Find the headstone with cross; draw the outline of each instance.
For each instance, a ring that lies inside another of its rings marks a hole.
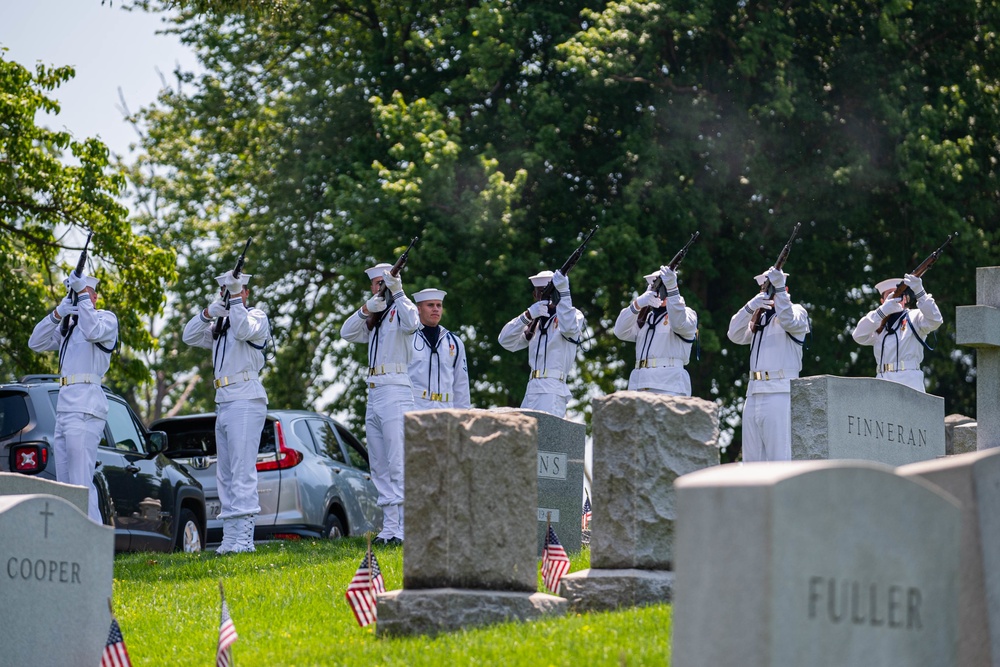
[[[1000,446],[1000,412],[995,409],[996,396],[1000,395],[1000,267],[979,267],[976,271],[976,306],[959,306],[956,310],[956,343],[976,349],[977,441],[977,451]]]
[[[2,663],[13,665],[51,665],[92,667],[99,664],[110,624],[109,600],[112,594],[114,543],[114,529],[96,524],[71,503],[53,495],[0,495],[0,616],[0,626],[4,632]]]

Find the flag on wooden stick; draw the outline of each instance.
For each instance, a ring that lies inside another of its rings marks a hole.
[[[542,576],[545,587],[553,594],[558,594],[560,580],[568,571],[570,567],[570,561],[564,549],[558,539],[550,523],[549,524],[542,555]]]
[[[220,581],[219,585],[221,600],[221,613],[218,644],[216,662],[217,667],[233,667],[234,664],[231,652],[231,647],[238,638],[234,623],[230,615],[224,594],[222,582]]]
[[[103,652],[100,667],[133,667],[117,620],[112,613],[112,617],[109,635]]]
[[[371,550],[369,545],[368,551],[348,586],[345,596],[360,626],[364,627],[377,621],[376,594],[385,592],[384,580],[375,555]]]

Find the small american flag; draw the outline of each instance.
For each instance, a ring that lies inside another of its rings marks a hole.
[[[542,556],[542,576],[545,587],[554,594],[558,594],[560,580],[568,571],[570,567],[570,562],[551,525],[549,525]]]
[[[117,620],[113,615],[109,635],[102,656],[100,667],[133,667]]]
[[[230,667],[234,664],[231,653],[231,647],[236,641],[238,637],[234,624],[230,615],[220,582],[220,594],[222,595],[221,614],[216,662],[217,667]]]
[[[377,620],[376,593],[385,593],[384,580],[374,553],[368,551],[349,584],[345,596],[360,626],[365,627]]]
[[[586,498],[583,506],[582,515],[582,530],[586,531],[590,529],[590,525],[592,517],[592,507],[588,496]]]

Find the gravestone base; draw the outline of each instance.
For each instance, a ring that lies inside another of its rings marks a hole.
[[[550,594],[452,588],[430,589],[398,589],[378,595],[376,635],[429,635],[512,621],[529,621],[551,616],[563,616],[569,606],[565,599]]]
[[[566,599],[572,612],[611,611],[621,608],[671,602],[673,594],[674,572],[663,570],[620,569],[601,569],[593,568],[565,575],[560,582],[560,595]]]

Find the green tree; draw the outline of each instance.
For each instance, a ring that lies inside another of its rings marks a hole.
[[[145,366],[132,353],[149,349],[155,344],[141,316],[161,308],[165,286],[174,276],[174,252],[156,247],[150,238],[133,233],[126,208],[118,201],[125,180],[109,168],[107,147],[96,139],[74,140],[68,131],[51,131],[35,124],[38,112],[58,113],[59,105],[49,94],[74,75],[73,68],[37,65],[34,72],[6,58],[6,49],[0,48],[0,230],[0,275],[3,279],[0,297],[0,367],[6,380],[34,372],[56,371],[56,355],[36,355],[27,348],[27,340],[36,323],[66,294],[62,281],[75,264],[86,230],[93,232],[88,271],[100,279],[99,292],[106,307],[118,315],[123,353],[112,365],[109,379],[128,386],[146,378]]]

